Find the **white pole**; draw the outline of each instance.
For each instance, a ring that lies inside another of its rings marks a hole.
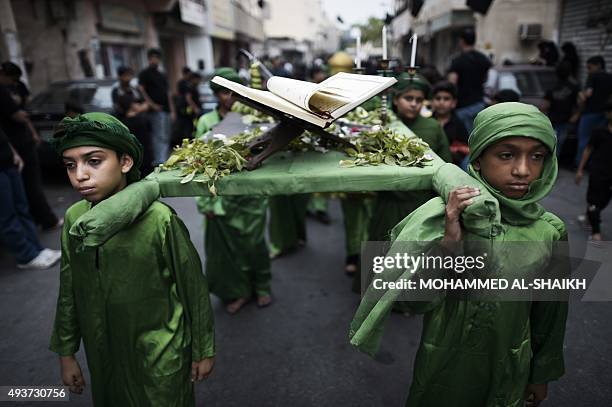
[[[356,39],[356,68],[360,69],[361,67],[361,38],[359,34]]]
[[[382,31],[382,57],[385,61],[387,58],[387,29],[386,25],[384,25]]]
[[[415,33],[411,38],[412,45],[411,56],[410,67],[413,68],[415,67],[416,56],[417,44],[417,34]]]

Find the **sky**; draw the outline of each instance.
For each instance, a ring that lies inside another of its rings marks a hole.
[[[340,15],[347,26],[360,23],[365,23],[370,16],[384,18],[387,12],[391,14],[393,10],[393,0],[322,0],[322,5],[323,9],[327,15],[332,21],[336,21],[336,16]]]

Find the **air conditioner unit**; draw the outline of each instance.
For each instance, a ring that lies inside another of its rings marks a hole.
[[[529,41],[540,40],[542,37],[542,24],[519,24],[519,39],[522,41]]]

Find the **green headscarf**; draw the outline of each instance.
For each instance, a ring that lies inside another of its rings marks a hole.
[[[412,76],[405,72],[397,77],[398,82],[393,86],[393,95],[396,96],[401,94],[406,91],[415,89],[423,92],[426,99],[429,98],[429,94],[431,89],[431,85],[422,75],[418,74]]]
[[[503,220],[513,225],[523,225],[530,224],[541,216],[546,211],[538,202],[544,198],[553,188],[558,172],[556,153],[556,136],[549,119],[534,106],[516,102],[508,102],[494,105],[480,112],[475,118],[474,127],[468,141],[470,152],[468,172],[485,186],[498,201],[500,205]],[[474,169],[473,162],[489,147],[503,138],[517,136],[533,138],[541,142],[548,148],[550,152],[545,159],[541,177],[530,184],[528,192],[521,199],[511,199],[489,185],[479,172]]]
[[[225,79],[242,84],[242,80],[238,74],[233,68],[225,67],[221,67],[214,72],[214,76],[219,76]],[[217,92],[225,88],[211,81],[210,83],[210,87],[213,92]]]
[[[130,133],[129,129],[117,119],[109,114],[98,112],[93,112],[80,115],[74,118],[64,117],[55,130],[52,142],[53,146],[60,155],[67,149],[85,146],[94,146],[111,149],[121,154],[126,153],[134,160],[134,164],[126,176],[128,184],[140,180],[141,176],[139,169],[142,163],[143,155],[143,147],[136,137]]]

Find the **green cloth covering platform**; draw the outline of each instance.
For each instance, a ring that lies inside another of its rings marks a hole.
[[[426,190],[432,189],[432,178],[434,173],[444,162],[431,151],[426,152],[435,158],[422,168],[386,165],[343,168],[339,165],[340,160],[349,159],[343,152],[330,151],[326,153],[315,152],[295,153],[288,152],[278,153],[266,160],[262,167],[252,171],[243,171],[229,175],[215,182],[218,195],[263,195],[267,196],[319,192],[403,191]],[[162,197],[203,196],[210,195],[206,182],[197,182],[199,176],[190,182],[181,184],[180,172],[175,170],[149,174],[146,179],[155,181],[159,184],[160,192]]]

